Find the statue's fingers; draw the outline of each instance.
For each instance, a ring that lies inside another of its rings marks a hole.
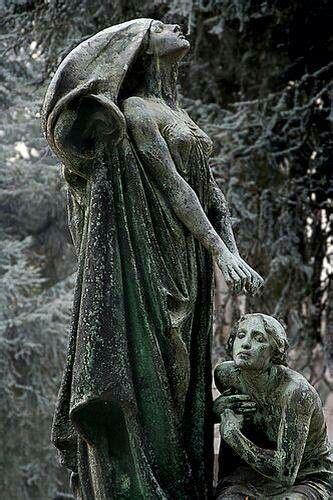
[[[256,409],[256,403],[252,402],[244,402],[246,403],[240,402],[242,403],[233,403],[233,407],[238,410],[249,409]]]
[[[253,278],[252,276],[247,285],[247,291],[250,295],[254,295],[254,294],[256,290],[256,286]]]
[[[259,275],[258,274],[259,278],[259,289],[262,285],[263,287],[264,282],[264,278],[263,278]]]
[[[256,403],[242,403],[238,405],[238,410],[248,410],[252,411],[257,409],[257,407]]]
[[[242,282],[240,277],[234,269],[230,266],[228,266],[228,271],[233,283],[233,289],[234,293],[238,294],[241,290]]]
[[[257,271],[256,271],[246,262],[242,259],[241,258],[243,267],[245,267],[250,274],[251,278],[251,280],[255,281],[256,280],[262,280],[262,278]]]
[[[263,282],[262,278],[256,273],[255,272],[251,274],[251,282],[249,283],[248,290],[251,295],[254,295],[258,289],[259,289]]]
[[[237,403],[239,404],[241,408],[252,408],[257,406],[257,404],[255,402],[251,401],[247,401],[245,402],[241,402]]]
[[[254,293],[260,289],[260,288],[263,284],[264,280],[260,277],[260,275],[256,276],[255,275],[254,284]]]
[[[248,293],[253,294],[255,289],[255,282],[254,284],[255,279],[252,268],[242,259],[241,260],[241,267],[243,271],[246,275],[246,282],[244,286],[244,288]]]
[[[224,279],[229,290],[233,291],[234,284],[232,276],[230,275],[229,266],[227,266],[221,265],[220,268],[223,274]]]
[[[246,276],[248,281],[252,282],[252,275],[251,271],[249,267],[243,259],[240,259],[240,267]]]
[[[240,402],[234,401],[236,402],[227,402],[221,405],[222,407],[231,409],[234,411],[238,411],[239,409],[248,408],[256,408],[256,404],[252,402]]]
[[[264,282],[264,279],[260,276],[259,272],[258,274],[255,270],[252,270],[253,281],[256,287],[256,289],[260,288]]]
[[[240,292],[244,290],[246,286],[248,278],[246,273],[242,268],[241,266],[238,266],[238,268],[236,271],[237,273],[240,277],[241,281],[241,285]]]
[[[237,409],[237,412],[243,414],[251,414],[255,413],[257,409],[255,407],[249,408],[244,408],[240,407],[242,408]]]
[[[233,269],[229,266],[227,266],[227,273],[226,282],[227,284],[229,289],[233,292],[235,292],[235,279],[232,270]]]
[[[236,395],[222,396],[219,397],[223,397],[226,401],[231,402],[246,402],[251,401],[251,397],[249,395],[245,394],[234,394]]]
[[[248,395],[233,395],[229,396],[221,396],[214,401],[214,410],[218,412],[226,408],[230,408],[231,409],[236,408],[242,404],[249,402],[250,403],[255,404]]]

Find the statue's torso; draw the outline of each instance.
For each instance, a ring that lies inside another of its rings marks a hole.
[[[330,455],[330,447],[327,437],[326,426],[320,399],[316,391],[301,374],[283,366],[277,366],[279,384],[268,388],[267,391],[257,390],[246,385],[238,368],[230,363],[225,377],[229,376],[230,390],[233,393],[248,394],[257,405],[255,413],[246,420],[244,427],[244,432],[254,443],[259,435],[258,446],[276,449],[281,429],[290,417],[290,408],[293,408],[295,419],[300,411],[300,402],[293,396],[295,389],[300,387],[305,391],[312,402],[312,412],[307,439],[300,468],[300,473],[310,470],[314,471],[329,467]],[[259,442],[263,438],[265,442]],[[289,409],[289,413],[285,410]]]
[[[202,202],[204,201],[202,197],[209,188],[209,171],[208,160],[211,153],[213,144],[211,140],[207,135],[189,116],[186,111],[180,108],[174,109],[161,100],[153,98],[144,98],[145,103],[158,126],[160,132],[167,144],[176,167],[179,173],[191,186],[196,192]]]

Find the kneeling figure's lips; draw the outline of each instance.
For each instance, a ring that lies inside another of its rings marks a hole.
[[[240,356],[251,357],[251,353],[250,352],[242,351],[238,353],[237,356]]]

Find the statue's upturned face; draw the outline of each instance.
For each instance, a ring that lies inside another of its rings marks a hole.
[[[248,369],[261,371],[266,370],[270,363],[272,351],[268,335],[265,331],[263,322],[260,317],[250,316],[240,322],[236,336],[233,345],[233,358],[237,366],[243,369]]]
[[[149,48],[149,52],[157,56],[171,56],[180,59],[186,54],[190,47],[190,44],[183,34],[179,25],[175,24],[165,24],[160,21],[154,21],[151,26],[150,31]]]

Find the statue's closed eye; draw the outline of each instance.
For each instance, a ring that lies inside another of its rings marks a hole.
[[[265,336],[258,332],[254,334],[254,338],[257,342],[262,343],[264,343],[266,340]]]

